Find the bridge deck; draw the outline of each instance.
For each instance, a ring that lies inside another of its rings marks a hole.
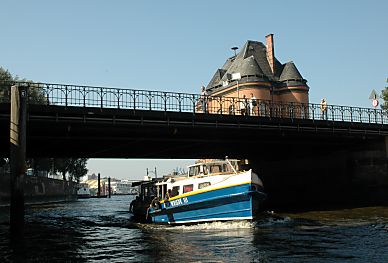
[[[269,156],[271,152],[278,154],[292,154],[295,148],[304,148],[311,151],[333,147],[356,147],[357,143],[370,142],[388,136],[388,111],[355,107],[328,105],[323,113],[319,104],[274,103],[270,101],[257,100],[256,106],[240,98],[210,97],[191,94],[135,90],[53,84],[17,83],[19,85],[28,85],[29,91],[27,134],[27,156],[69,156],[100,157],[193,158],[215,155],[222,156],[229,152],[242,156],[248,151],[256,151],[258,155]],[[6,97],[0,104],[0,154],[6,157],[9,153],[9,105]],[[247,108],[250,115],[242,115],[241,107]]]

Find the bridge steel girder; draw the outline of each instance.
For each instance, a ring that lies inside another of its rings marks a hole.
[[[386,156],[388,159],[388,136],[385,137],[385,142]]]
[[[323,120],[289,119],[248,116],[222,115],[210,114],[121,109],[111,109],[75,107],[29,105],[27,121],[27,157],[75,157],[98,158],[189,158],[222,157],[226,156],[244,158],[254,155],[264,159],[277,158],[286,158],[291,155],[306,154],[317,150],[330,152],[334,148],[357,148],[366,143],[383,140],[388,134],[388,125],[355,123],[347,122],[335,122]],[[9,113],[3,103],[0,107],[0,156],[9,156]]]

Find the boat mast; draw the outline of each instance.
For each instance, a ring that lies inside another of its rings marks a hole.
[[[234,173],[237,174],[237,172],[233,166],[228,159],[228,156],[226,156],[225,159],[227,162],[231,167]]]

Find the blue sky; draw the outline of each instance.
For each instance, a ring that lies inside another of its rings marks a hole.
[[[102,1],[96,0],[34,1],[2,0],[1,7],[2,36],[0,43],[0,65],[15,75],[35,81],[55,83],[77,84],[153,90],[199,93],[200,85],[207,85],[217,68],[221,67],[228,56],[233,54],[230,48],[234,46],[242,47],[247,40],[265,41],[265,34],[274,33],[275,56],[283,63],[293,60],[310,87],[310,102],[317,102],[325,96],[329,104],[371,107],[369,96],[373,88],[379,93],[386,85],[388,74],[388,36],[387,32],[388,18],[388,1],[371,0],[367,1],[219,1]],[[104,169],[113,176],[125,174],[130,170],[142,177],[146,167],[154,167],[155,160],[145,161],[116,160],[112,161],[90,160],[90,171],[97,172]],[[188,163],[180,161],[167,161],[158,164],[161,173],[170,171],[178,165]]]

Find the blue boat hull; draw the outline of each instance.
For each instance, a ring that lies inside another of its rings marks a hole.
[[[203,222],[214,221],[241,220],[253,220],[259,210],[261,202],[265,199],[266,195],[261,189],[249,183],[220,189],[186,195],[179,198],[175,198],[170,201],[163,203],[161,209],[151,209],[149,214],[152,218],[152,222],[170,224],[183,224]]]

